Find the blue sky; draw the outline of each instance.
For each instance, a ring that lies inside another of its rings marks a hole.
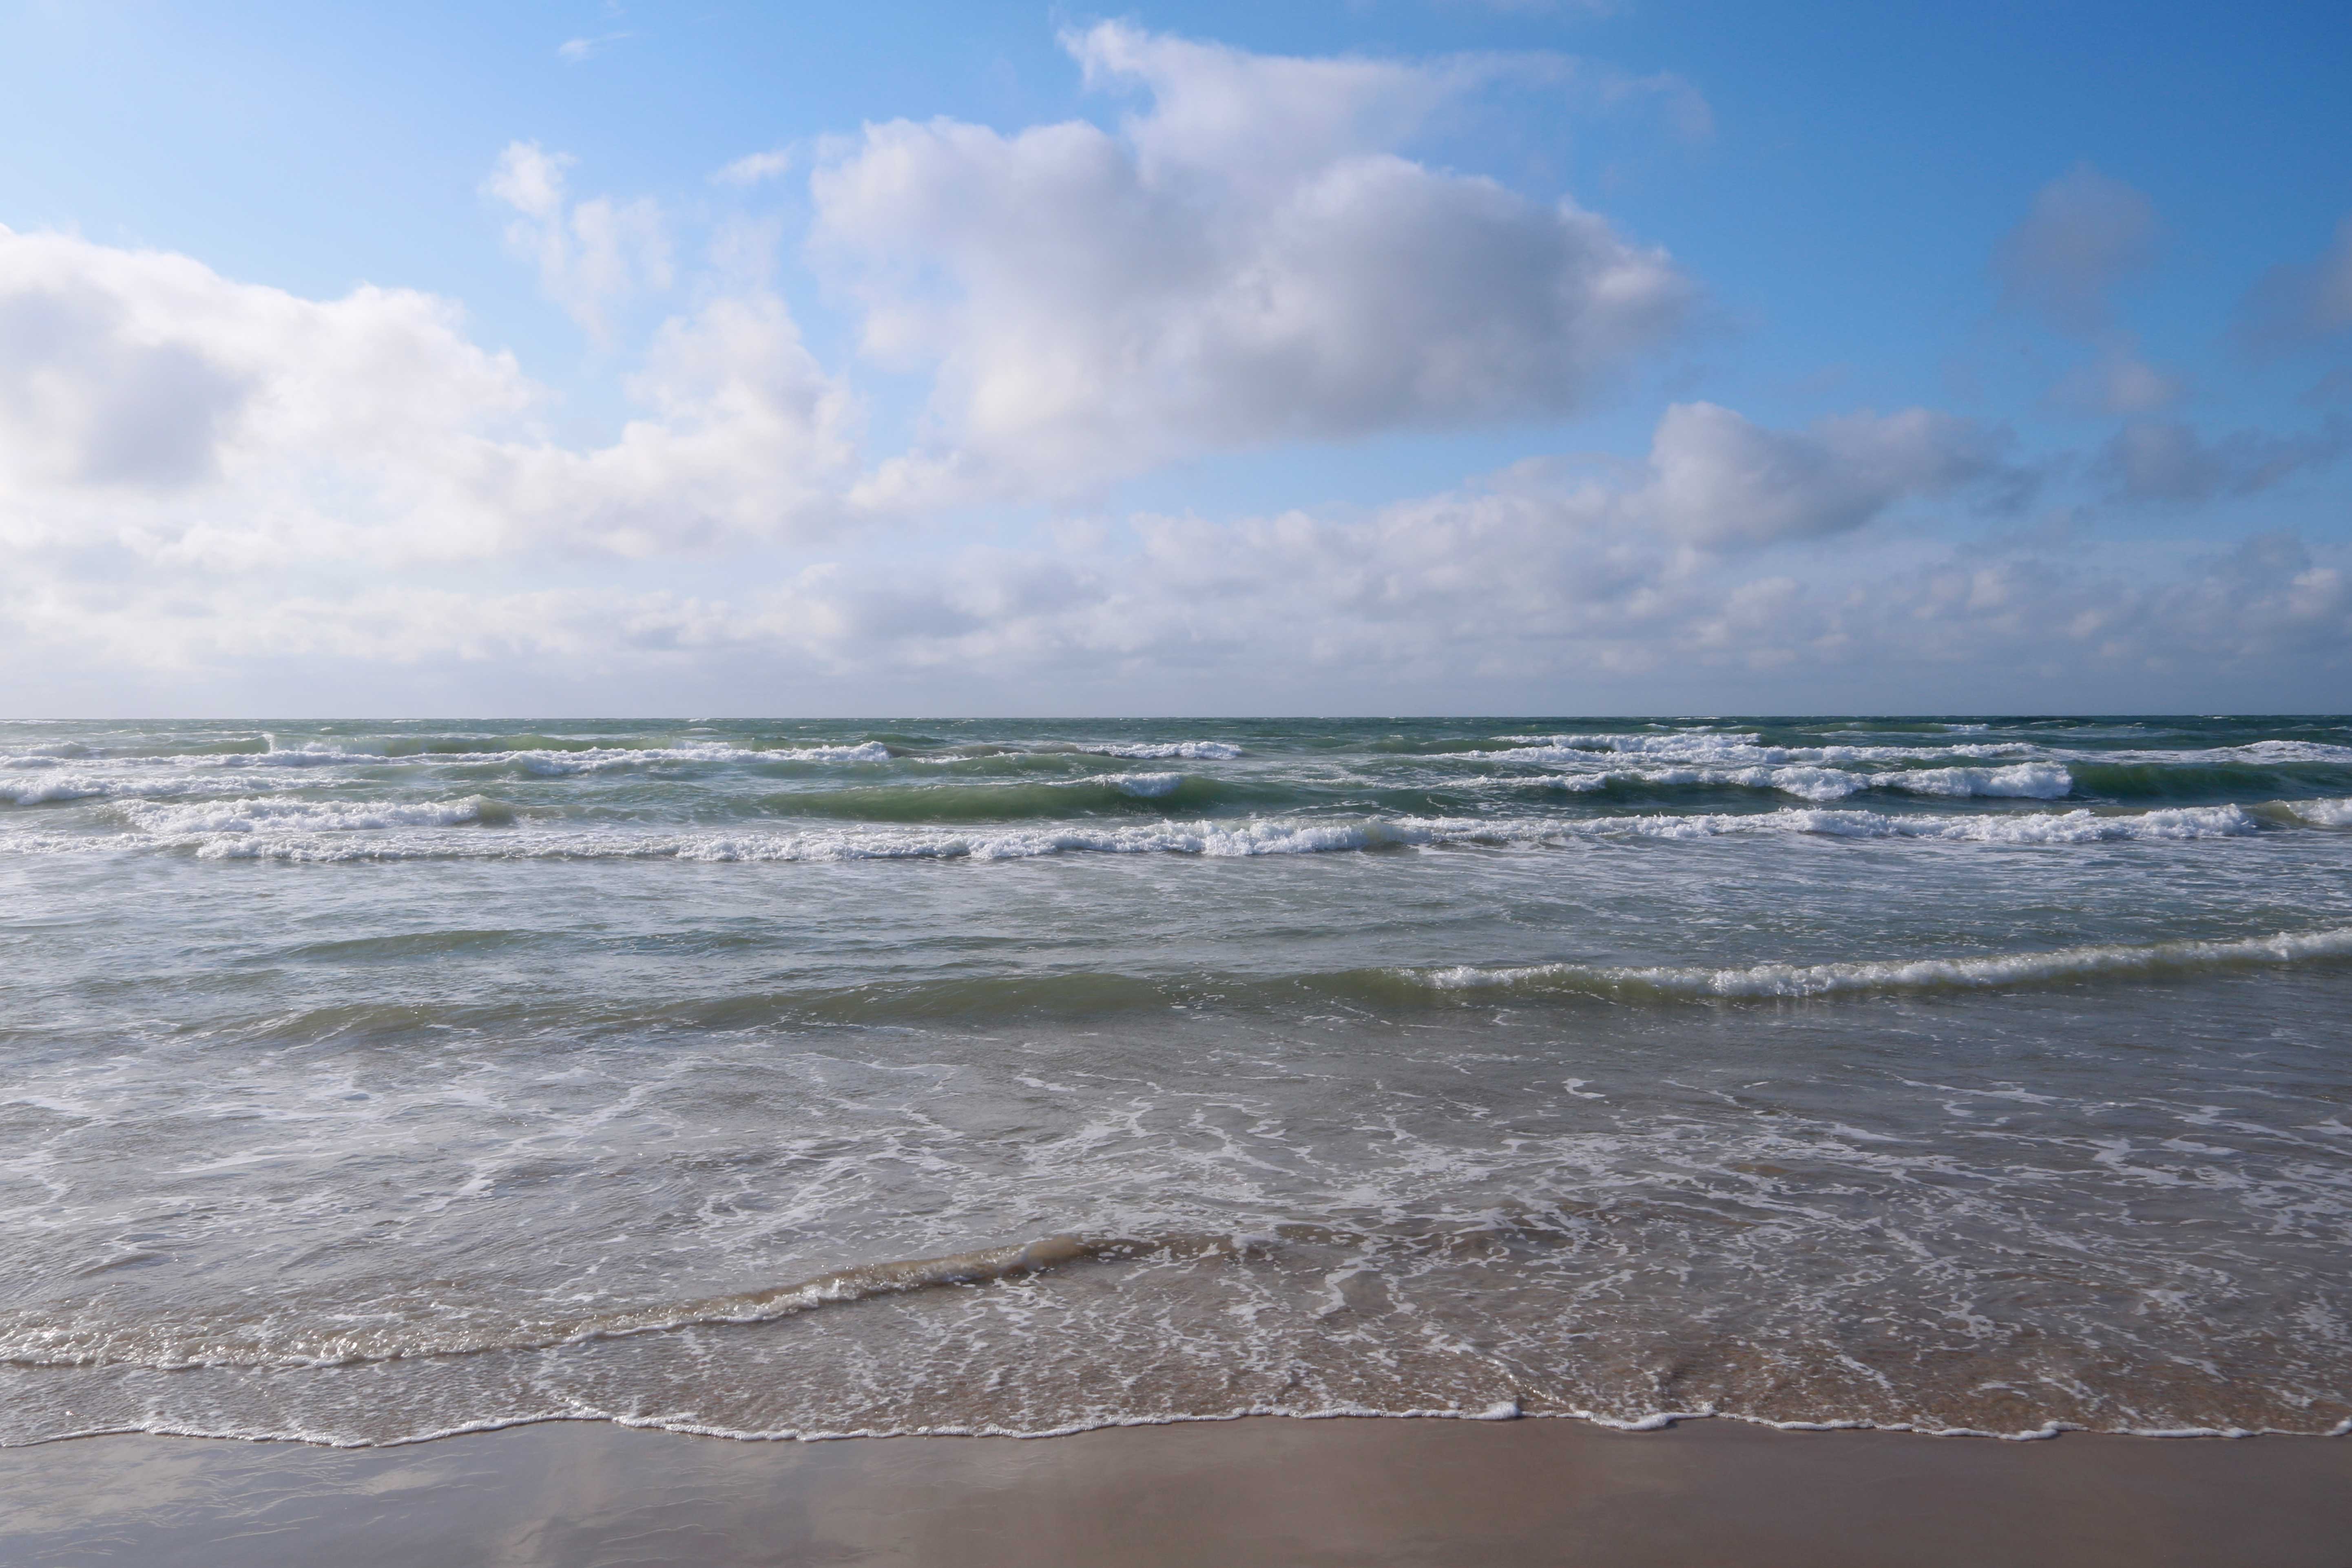
[[[0,5],[0,654],[15,713],[1051,712],[2341,709],[2352,658],[2352,126],[2342,89],[2352,26],[2342,7],[1379,3],[1089,11],[1027,6]]]

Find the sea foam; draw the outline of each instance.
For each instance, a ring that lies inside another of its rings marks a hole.
[[[2310,960],[2352,956],[2352,926],[2238,939],[2090,945],[2048,951],[1937,958],[1729,966],[1599,966],[1561,963],[1488,969],[1465,966],[1402,973],[1439,991],[1492,989],[1734,997],[1810,997],[1841,993],[1970,988],[2086,977],[2285,964]]]

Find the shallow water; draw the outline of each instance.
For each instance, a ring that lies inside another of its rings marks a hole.
[[[1972,1430],[2333,1430],[2352,1415],[2352,722],[2313,721],[1666,721],[6,725],[0,745],[0,1442],[127,1428],[376,1442],[563,1414],[740,1434],[1062,1428],[1257,1409],[1580,1413],[1634,1425],[1678,1411]]]

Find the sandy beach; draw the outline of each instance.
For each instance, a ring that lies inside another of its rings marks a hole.
[[[2352,1560],[2352,1443],[2322,1438],[2152,1439],[2076,1434],[2035,1443],[1862,1432],[1795,1433],[1719,1420],[1628,1434],[1570,1420],[1255,1419],[1100,1430],[1047,1439],[929,1438],[744,1443],[583,1422],[557,1422],[381,1449],[141,1436],[77,1439],[0,1452],[0,1556],[16,1564],[356,1565],[883,1564],[1596,1564],[1737,1568],[2016,1564],[2336,1566]]]

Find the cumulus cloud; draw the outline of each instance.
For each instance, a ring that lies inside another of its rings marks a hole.
[[[1565,414],[1578,408],[1680,323],[1695,290],[1663,251],[1629,242],[1606,219],[1569,204],[1538,204],[1493,182],[1433,170],[1397,152],[1433,110],[1511,63],[1465,59],[1435,64],[1265,57],[1107,24],[1065,39],[1096,89],[1139,90],[1149,102],[1111,134],[1083,121],[1036,127],[1014,135],[950,121],[878,124],[834,152],[814,173],[817,247],[863,309],[866,350],[892,365],[937,368],[934,446],[882,470],[876,491],[914,496],[1074,486],[1199,449]]]
[[[223,429],[239,416],[252,386],[234,367],[171,334],[167,320],[136,318],[131,303],[95,280],[55,266],[17,279],[0,300],[0,461],[7,470],[49,483],[175,488],[214,475]]]
[[[574,161],[567,154],[547,153],[535,143],[516,142],[505,148],[482,186],[483,192],[511,208],[516,215],[508,226],[507,239],[517,254],[536,263],[543,291],[602,343],[610,340],[612,310],[636,295],[668,289],[673,278],[668,236],[658,205],[646,197],[623,204],[604,196],[573,203],[567,198],[565,171]]]
[[[2176,421],[2142,421],[2126,426],[2102,448],[2095,467],[2116,495],[2130,500],[2194,503],[2223,496],[2246,496],[2263,490],[2301,470],[2329,464],[2352,448],[2352,419],[2335,416],[2312,432],[2286,437],[2241,430],[2210,443],[2189,426]]]
[[[1918,407],[1884,417],[1866,414],[1827,419],[1805,432],[1770,431],[1716,405],[1696,403],[1669,407],[1654,437],[1650,483],[1622,502],[1629,515],[1675,537],[1711,546],[1759,544],[1849,532],[1906,496],[1939,494],[2000,472],[1997,437],[1969,421]]]
[[[2110,321],[2110,292],[2120,283],[2149,268],[2155,258],[2158,226],[2153,205],[2143,194],[2084,163],[2039,190],[2028,216],[2009,234],[1996,254],[1995,268],[2004,285],[2006,303],[2035,309],[2061,331],[2087,336],[2104,330]]]
[[[765,294],[719,296],[662,328],[630,388],[643,409],[608,446],[579,449],[553,442],[542,424],[551,400],[511,359],[474,344],[453,304],[415,291],[366,287],[325,302],[226,279],[188,258],[0,228],[0,543],[24,552],[115,550],[136,561],[242,571],[300,561],[372,563],[478,559],[535,551],[650,552],[732,540],[777,538],[827,526],[856,459],[856,405],[814,364],[781,302]]]

